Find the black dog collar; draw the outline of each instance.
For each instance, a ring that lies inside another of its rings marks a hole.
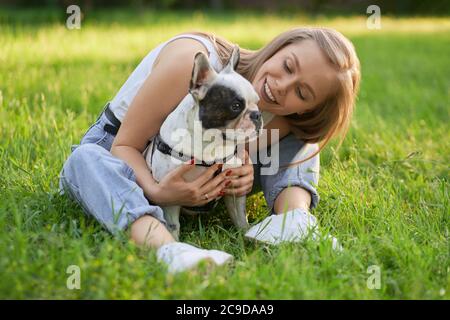
[[[226,157],[209,162],[202,160],[201,161],[189,155],[186,155],[182,152],[178,152],[176,151],[166,143],[163,140],[160,134],[158,133],[155,138],[153,146],[153,151],[155,146],[158,150],[164,154],[169,155],[181,161],[185,162],[194,159],[194,163],[197,165],[204,166],[208,167],[213,165],[216,163],[224,163],[231,159],[231,158],[237,154],[237,144],[234,151],[234,152]]]

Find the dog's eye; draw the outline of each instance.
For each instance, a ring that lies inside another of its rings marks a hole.
[[[242,106],[240,102],[236,102],[234,103],[233,103],[231,107],[232,111],[236,112],[240,112],[242,108]]]

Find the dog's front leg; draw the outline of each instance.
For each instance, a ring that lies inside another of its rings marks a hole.
[[[180,211],[181,207],[179,206],[169,206],[167,207],[163,207],[164,216],[167,222],[168,229],[169,231],[175,239],[177,241],[179,240],[180,226],[179,218],[180,214]]]
[[[249,228],[246,212],[246,196],[224,195],[224,200],[227,210],[234,225],[239,229],[243,229],[245,230]],[[238,157],[234,157],[224,164],[223,171],[229,168],[233,168],[242,166],[243,161]]]
[[[246,196],[226,195],[228,196],[224,196],[225,205],[232,221],[237,228],[247,230],[249,226],[246,214]]]

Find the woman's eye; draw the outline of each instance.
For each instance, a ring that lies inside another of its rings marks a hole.
[[[290,66],[288,66],[286,61],[284,61],[284,67],[285,69],[288,73],[292,73],[291,69],[288,67]]]
[[[297,89],[297,94],[300,99],[302,100],[306,100],[306,99],[303,95],[300,88]],[[291,74],[292,72],[292,71],[289,67],[286,60],[284,62],[284,67],[287,72]]]
[[[298,88],[297,93],[298,97],[302,100],[306,100],[302,93],[300,88]]]

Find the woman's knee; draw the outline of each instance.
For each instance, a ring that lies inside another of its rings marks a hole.
[[[60,177],[60,186],[69,183],[72,185],[78,186],[82,177],[88,176],[92,176],[96,169],[99,164],[98,160],[101,156],[100,154],[104,149],[98,145],[92,144],[82,144],[75,149],[68,158],[65,162],[62,169]]]
[[[136,177],[132,168],[123,160],[114,156],[108,151],[102,147],[91,143],[81,145],[74,150],[64,165],[63,170],[66,176],[78,177],[78,178],[89,181],[99,179],[103,181],[114,181],[114,183],[119,183],[120,181],[129,180],[136,183]]]
[[[85,143],[87,144],[82,144],[80,145],[73,151],[68,160],[72,163],[70,164],[81,165],[87,163],[91,163],[95,161],[100,157],[98,156],[106,150],[100,146],[96,144],[90,143]]]

